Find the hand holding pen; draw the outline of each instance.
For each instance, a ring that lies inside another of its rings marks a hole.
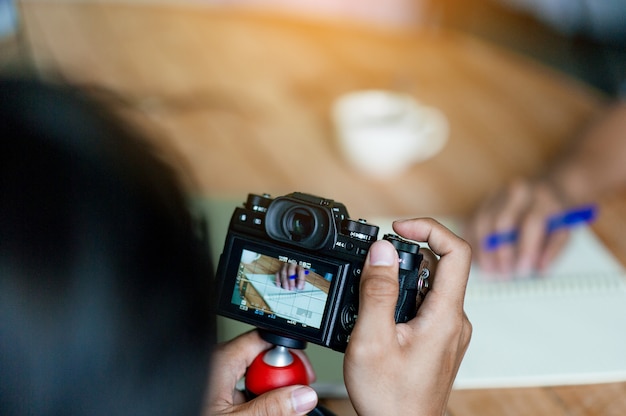
[[[306,278],[309,273],[309,270],[302,267],[302,266],[291,263],[284,263],[281,267],[275,274],[275,282],[277,286],[287,290],[303,290],[305,287]]]
[[[546,236],[550,236],[553,233],[562,230],[568,230],[577,226],[590,223],[596,218],[598,208],[594,205],[586,205],[567,210],[553,215],[546,220],[545,225]],[[483,249],[489,252],[497,251],[500,247],[510,244],[517,244],[520,238],[520,230],[516,228],[500,232],[495,232],[487,236],[482,243]]]
[[[592,221],[596,215],[596,207],[589,205],[572,207],[559,198],[558,192],[546,183],[533,183],[523,180],[516,180],[508,187],[487,199],[468,224],[465,237],[472,245],[478,265],[486,272],[506,278],[514,275],[521,276],[544,271],[559,253],[567,241],[572,227]]]

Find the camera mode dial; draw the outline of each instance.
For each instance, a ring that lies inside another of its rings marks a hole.
[[[420,246],[416,243],[406,240],[401,237],[394,234],[386,234],[383,238],[391,243],[396,249],[398,253],[400,262],[400,269],[410,271],[416,270],[418,269],[422,259],[422,255],[419,251]]]
[[[365,220],[361,219],[357,221],[349,219],[344,219],[341,224],[342,233],[354,238],[364,241],[368,242],[372,242],[376,240],[378,235],[379,227],[374,225],[368,224]]]
[[[248,197],[245,206],[248,209],[259,212],[266,212],[269,206],[272,201],[272,199],[270,195],[266,193],[262,195],[252,194],[248,194]]]

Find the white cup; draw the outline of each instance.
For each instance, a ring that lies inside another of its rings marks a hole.
[[[259,259],[261,255],[260,253],[252,252],[254,251],[246,250],[244,249],[241,256],[241,262],[245,264],[249,264]]]
[[[341,151],[348,162],[358,170],[372,176],[387,178],[403,172],[413,164],[433,157],[442,149],[448,138],[449,128],[447,120],[443,113],[435,108],[422,105],[408,94],[382,90],[365,90],[350,93],[339,97],[333,105],[332,115]]]

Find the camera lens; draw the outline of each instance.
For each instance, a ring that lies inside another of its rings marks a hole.
[[[290,209],[285,215],[284,218],[283,226],[287,233],[291,238],[292,240],[297,242],[307,238],[315,231],[315,217],[305,209],[300,207]]]

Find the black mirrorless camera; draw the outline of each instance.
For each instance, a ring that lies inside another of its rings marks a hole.
[[[301,342],[305,345],[307,341],[343,352],[346,348],[353,327],[357,318],[360,276],[369,247],[377,238],[379,228],[364,221],[350,219],[346,207],[335,201],[303,193],[292,193],[273,199],[268,195],[249,194],[245,206],[236,208],[231,220],[223,252],[220,258],[217,275],[220,288],[218,313],[255,326],[270,334]],[[423,257],[419,250],[419,245],[387,233],[383,238],[391,242],[400,254],[400,291],[395,314],[395,322],[405,322],[414,317],[431,284],[428,269],[420,269]],[[280,272],[290,270],[289,279],[303,278],[296,288],[281,283]]]

